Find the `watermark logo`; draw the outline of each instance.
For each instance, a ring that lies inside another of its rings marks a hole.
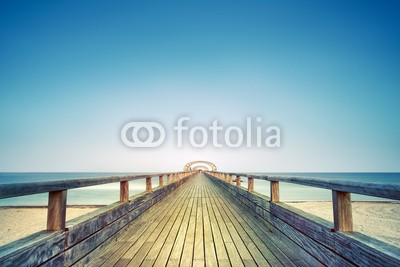
[[[122,127],[121,134],[121,138],[124,144],[130,147],[135,148],[145,148],[158,147],[164,142],[166,134],[165,133],[165,128],[160,124],[156,122],[129,122]],[[147,132],[147,136],[140,136],[140,131],[143,130]],[[155,137],[157,132],[158,137],[159,138]],[[128,138],[129,135],[132,138]]]
[[[264,147],[271,148],[276,148],[280,147],[281,141],[281,131],[279,127],[274,125],[266,126],[262,125],[262,118],[257,116],[254,120],[252,117],[247,117],[244,125],[231,125],[224,127],[218,120],[214,120],[208,127],[200,125],[190,125],[191,117],[179,117],[172,131],[176,134],[175,142],[177,147],[182,147],[187,144],[195,148],[202,148],[210,145],[216,148],[228,147],[231,148],[236,148],[245,146],[249,148],[254,147],[260,148]],[[152,148],[160,146],[164,142],[166,135],[166,130],[164,126],[156,122],[129,122],[122,127],[121,134],[121,138],[124,144],[133,148]]]

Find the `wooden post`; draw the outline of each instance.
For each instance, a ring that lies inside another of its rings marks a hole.
[[[55,191],[49,192],[48,206],[47,225],[47,230],[50,231],[63,230],[65,229],[66,213],[67,191],[68,190],[63,190],[59,191]]]
[[[121,181],[120,184],[120,201],[123,202],[128,202],[129,200],[129,181]]]
[[[232,175],[227,176],[229,177],[229,184],[233,184],[232,183],[233,180]]]
[[[351,194],[347,192],[337,191],[332,190],[332,194],[333,200],[334,223],[334,227],[335,231],[338,231],[349,232],[353,231],[352,209],[351,200]]]
[[[236,178],[236,186],[240,187],[241,185],[241,177],[237,175]]]
[[[163,180],[164,176],[162,175],[160,175],[159,178],[159,187],[162,187],[163,185],[163,184],[164,178]]]
[[[170,184],[171,182],[171,174],[168,174],[167,177],[167,184]]]
[[[279,182],[277,181],[271,181],[270,184],[270,190],[271,202],[275,203],[280,201],[279,200],[280,196],[279,195]]]
[[[146,191],[148,191],[148,192],[152,190],[152,177],[147,177],[146,180]]]
[[[253,192],[254,190],[254,178],[248,177],[248,192]]]

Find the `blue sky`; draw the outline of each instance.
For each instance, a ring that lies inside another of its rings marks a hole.
[[[396,1],[333,1],[329,4],[318,1],[159,1],[39,1],[0,1],[0,171],[144,171],[180,169],[186,162],[201,159],[213,161],[223,170],[257,171],[399,171],[400,153],[400,51],[400,4]],[[261,116],[265,124],[279,125],[282,132],[280,148],[214,148],[210,146],[199,149],[188,146],[176,148],[172,128],[181,115],[190,116],[192,124],[210,125],[215,118],[225,125],[243,125],[247,116]],[[167,140],[161,147],[150,149],[134,149],[124,146],[120,139],[121,128],[128,121],[155,120],[167,127]]]

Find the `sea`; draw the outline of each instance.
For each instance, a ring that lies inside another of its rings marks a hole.
[[[132,175],[145,174],[144,173],[88,172],[64,172],[60,173],[54,172],[0,172],[0,184],[8,184],[30,182],[49,181],[82,178]],[[68,190],[67,205],[107,205],[115,202],[119,200],[119,183],[113,183]],[[361,182],[369,182],[391,184],[400,184],[400,173],[389,172],[383,173],[374,172],[372,173],[358,173],[353,172],[347,173],[342,172],[324,173],[300,172],[302,173],[252,173],[260,175],[289,176],[296,176]],[[280,200],[284,202],[323,201],[331,201],[332,195],[330,190],[316,188],[288,183],[280,183]],[[3,199],[0,199],[0,206],[43,206],[47,205],[48,197],[48,193]],[[129,187],[131,196],[145,191],[145,179],[130,182]],[[254,188],[256,192],[269,196],[269,181],[255,180]],[[397,201],[355,194],[352,194],[352,200],[357,201],[386,201],[395,202]],[[152,181],[153,187],[158,186],[158,177],[153,177]],[[247,187],[247,179],[242,177],[242,186]]]

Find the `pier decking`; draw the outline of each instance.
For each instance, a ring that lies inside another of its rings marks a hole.
[[[354,182],[301,177],[257,175],[253,174],[219,172],[214,168],[210,171],[200,171],[186,166],[183,172],[161,173],[90,178],[0,185],[0,199],[48,192],[49,200],[47,222],[47,229],[0,247],[0,266],[171,266],[381,266],[400,266],[400,249],[353,231],[351,194],[355,193],[396,200],[400,200],[400,186],[387,184]],[[291,183],[332,190],[333,223],[281,203],[279,193],[280,183]],[[67,192],[71,189],[110,183],[120,183],[120,196],[119,201],[66,222]],[[132,196],[129,193],[129,181],[146,179],[146,191]],[[270,185],[270,197],[254,191],[255,179],[268,181]],[[159,177],[159,185],[153,188],[151,180]],[[241,185],[242,177],[247,177],[247,188]]]
[[[198,174],[150,209],[134,222],[124,234],[114,243],[109,245],[106,251],[89,265],[92,266],[192,266],[306,266],[305,262],[281,241],[267,228],[265,224],[253,216],[251,212],[236,205],[220,188],[215,185],[203,174]]]

